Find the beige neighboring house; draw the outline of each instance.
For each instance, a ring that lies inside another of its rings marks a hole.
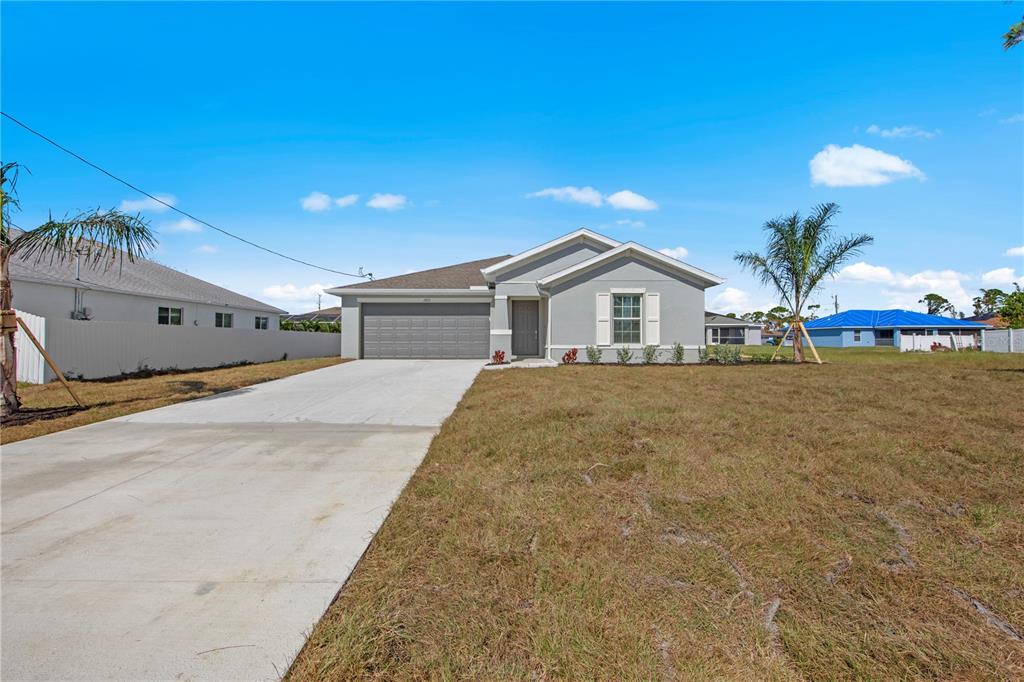
[[[44,258],[41,262],[14,257],[10,262],[14,307],[18,310],[48,318],[147,323],[157,325],[277,330],[280,316],[287,313],[283,310],[183,273],[150,260],[140,259],[130,262],[126,258],[108,267],[90,265],[85,258],[60,260]]]

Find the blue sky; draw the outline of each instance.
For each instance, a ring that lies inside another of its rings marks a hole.
[[[773,305],[772,296],[733,264],[734,251],[761,248],[764,220],[831,200],[842,205],[839,232],[870,232],[877,242],[819,296],[828,307],[835,292],[842,307],[914,307],[923,292],[938,291],[964,309],[979,286],[1002,286],[1024,276],[1024,47],[1004,53],[999,36],[1022,14],[1021,4],[458,4],[72,4],[3,2],[2,7],[2,109],[116,173],[215,224],[290,254],[348,272],[361,266],[379,277],[519,251],[584,225],[613,237],[685,254],[682,259],[727,278],[727,284],[707,291],[709,308],[737,312]],[[316,307],[315,288],[353,281],[287,262],[140,204],[159,234],[158,261],[294,311]],[[22,225],[34,226],[53,213],[121,205],[141,198],[3,120],[2,160],[20,162],[32,172],[21,177]]]

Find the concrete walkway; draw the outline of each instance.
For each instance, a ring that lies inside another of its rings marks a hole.
[[[484,361],[355,361],[232,392],[16,443],[2,448],[2,636],[2,679],[258,680],[280,678],[351,571],[424,454],[434,434],[476,376]]]

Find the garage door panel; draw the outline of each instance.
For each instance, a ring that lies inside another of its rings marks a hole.
[[[440,303],[436,304],[364,304],[362,319],[363,358],[429,358],[436,359],[461,358],[468,359],[489,357],[489,304]]]

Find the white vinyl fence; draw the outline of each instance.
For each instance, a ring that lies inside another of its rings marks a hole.
[[[921,351],[930,352],[934,343],[953,350],[961,350],[978,347],[978,341],[974,335],[959,335],[947,334],[925,335],[913,335],[901,334],[900,339],[900,352],[915,351]]]
[[[1024,353],[1024,329],[1004,329],[1000,330],[982,330],[982,350],[991,352],[1014,353]]]
[[[90,379],[107,377],[144,370],[203,368],[242,363],[317,357],[339,356],[341,340],[338,333],[305,332],[185,326],[172,326],[130,322],[87,321],[55,318],[37,318],[45,321],[43,336],[35,332],[60,369],[68,376]],[[21,367],[33,344],[21,333],[18,339],[19,361],[19,380],[22,376]],[[40,379],[39,373],[25,380],[53,381],[56,377],[46,366]]]
[[[17,381],[38,384],[44,383],[46,366],[43,356],[19,326],[16,333],[17,365]],[[45,347],[45,318],[20,311],[15,311],[16,316],[23,321],[40,343]]]

